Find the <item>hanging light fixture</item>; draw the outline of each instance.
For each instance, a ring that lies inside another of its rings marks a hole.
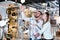
[[[26,0],[21,0],[21,3],[24,3],[25,1]]]
[[[42,5],[44,6],[48,4],[44,3]]]

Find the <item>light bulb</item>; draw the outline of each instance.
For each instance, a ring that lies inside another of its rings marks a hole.
[[[25,1],[26,0],[21,0],[21,3],[24,3]]]

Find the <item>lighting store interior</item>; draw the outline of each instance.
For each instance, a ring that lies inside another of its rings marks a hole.
[[[0,0],[0,40],[60,40],[60,20],[59,5],[59,0]]]

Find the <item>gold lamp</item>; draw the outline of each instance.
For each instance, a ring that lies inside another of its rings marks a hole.
[[[20,8],[17,6],[13,4],[10,4],[6,11],[8,15],[8,18],[9,18],[9,22],[8,22],[9,24],[8,24],[8,33],[7,34],[8,37],[7,38],[9,37],[10,40],[12,39],[12,40],[15,40],[16,37],[16,34],[17,34],[17,27],[18,27],[18,9]],[[12,35],[12,38],[10,38],[11,35]],[[9,40],[7,39],[7,40]]]

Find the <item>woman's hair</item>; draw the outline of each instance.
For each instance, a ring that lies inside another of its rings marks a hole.
[[[49,21],[49,12],[45,12],[47,18],[46,22]]]
[[[42,15],[42,12],[41,11],[37,11],[41,13],[39,14]]]

